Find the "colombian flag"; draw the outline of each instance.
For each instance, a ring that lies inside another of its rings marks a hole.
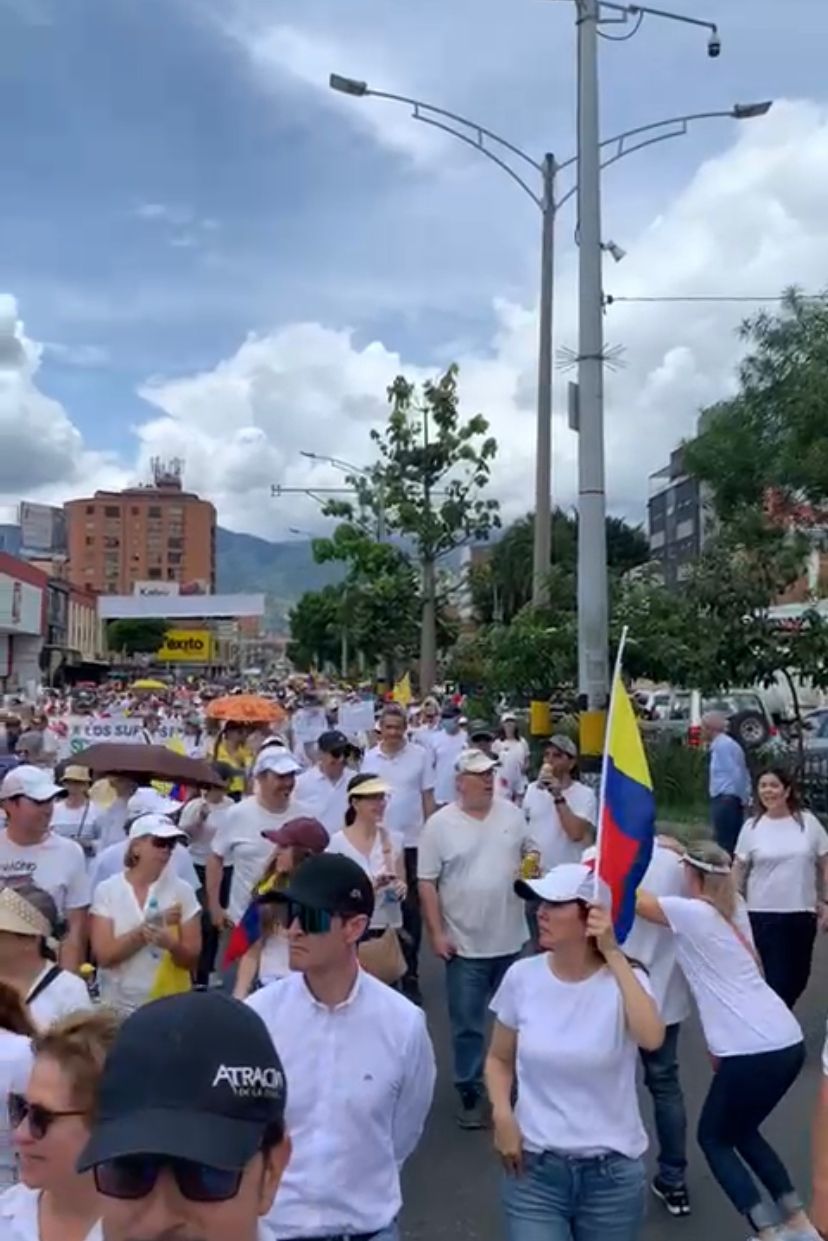
[[[617,669],[611,699],[602,777],[597,850],[597,874],[611,890],[613,921],[618,942],[623,944],[634,922],[636,890],[650,862],[655,839],[655,803],[652,782],[641,736],[633,708]]]
[[[252,894],[253,898],[242,917],[233,929],[229,938],[222,964],[223,968],[228,968],[236,961],[242,958],[250,948],[262,938],[263,930],[260,905],[257,898],[277,887],[278,878],[274,875],[256,885]]]

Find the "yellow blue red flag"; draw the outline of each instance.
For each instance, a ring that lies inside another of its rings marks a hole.
[[[597,876],[607,884],[612,895],[612,911],[616,937],[621,944],[627,936],[634,922],[636,891],[651,859],[655,837],[655,800],[651,778],[639,726],[629,697],[617,667],[612,691],[602,774],[596,868]]]

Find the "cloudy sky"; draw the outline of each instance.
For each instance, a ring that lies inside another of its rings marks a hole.
[[[145,479],[152,456],[182,456],[188,485],[214,499],[224,525],[274,538],[321,524],[312,500],[270,498],[270,485],[335,485],[337,474],[300,456],[303,449],[366,462],[370,426],[382,418],[385,388],[399,370],[416,379],[458,360],[465,409],[487,414],[501,444],[495,485],[508,517],[527,510],[532,487],[539,212],[513,183],[473,150],[414,121],[400,105],[333,95],[326,87],[332,69],[470,116],[540,157],[546,149],[565,160],[574,145],[574,4],[569,0],[0,0],[0,110],[5,117],[0,202],[0,500],[62,498]],[[607,258],[604,288],[614,296],[771,295],[794,282],[813,292],[828,283],[828,92],[824,71],[828,5],[820,0],[685,0],[684,9],[719,22],[723,55],[710,60],[703,31],[649,17],[630,42],[601,44],[602,128],[607,135],[676,114],[729,108],[737,100],[776,99],[765,120],[701,122],[685,137],[633,156],[604,173],[604,235],[628,251],[622,264]],[[642,517],[649,475],[692,427],[699,407],[730,392],[740,347],[735,332],[746,306],[704,303],[617,303],[605,315],[607,343],[623,347],[623,366],[607,376],[608,499],[611,510]],[[574,212],[570,203],[559,218],[555,347],[576,347]],[[574,499],[576,443],[563,415],[567,372],[556,371],[554,495],[564,504]]]

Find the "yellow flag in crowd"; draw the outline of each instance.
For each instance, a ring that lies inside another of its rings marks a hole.
[[[410,676],[407,671],[396,683],[393,689],[392,696],[394,701],[406,707],[411,703],[413,696],[411,686]]]

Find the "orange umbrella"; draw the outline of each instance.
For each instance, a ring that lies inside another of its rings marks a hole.
[[[223,696],[214,700],[207,706],[207,716],[211,719],[245,724],[264,723],[282,723],[286,718],[286,712],[279,704],[258,695],[240,695]]]

